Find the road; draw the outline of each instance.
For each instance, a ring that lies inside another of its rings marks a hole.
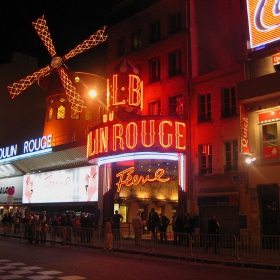
[[[261,279],[280,280],[280,271],[272,270],[230,267],[220,265],[189,262],[178,260],[173,260],[139,255],[114,252],[104,252],[98,249],[45,244],[30,244],[25,241],[20,242],[9,238],[0,237],[0,279],[33,279],[40,280],[49,279],[72,280],[92,279],[97,280],[109,280],[114,279],[131,280],[162,280],[166,279],[171,280],[189,279],[199,280],[203,279],[212,280],[216,280],[225,279],[229,280],[238,279]]]

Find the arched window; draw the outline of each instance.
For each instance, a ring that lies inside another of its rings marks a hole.
[[[91,110],[88,108],[86,108],[85,111],[85,120],[90,121],[91,119]]]
[[[48,111],[47,118],[47,122],[48,122],[52,120],[53,113],[53,109],[51,106]]]
[[[57,112],[57,119],[64,119],[65,117],[65,107],[61,105],[58,109]]]

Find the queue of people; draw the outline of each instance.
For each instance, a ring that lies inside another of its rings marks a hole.
[[[45,244],[47,239],[47,233],[49,233],[51,244],[56,244],[57,237],[60,237],[62,245],[70,244],[77,241],[94,246],[95,234],[95,230],[98,226],[94,216],[83,212],[79,216],[72,212],[47,215],[46,211],[42,212],[30,213],[26,217],[22,217],[22,214],[17,211],[14,215],[8,214],[4,214],[2,221],[4,232],[4,236],[9,236],[13,228],[14,235],[23,233],[23,237],[30,243],[34,242],[37,243]],[[176,212],[172,216],[172,222],[162,213],[158,214],[153,207],[147,216],[143,213],[139,212],[132,218],[132,225],[134,232],[135,242],[135,246],[141,246],[141,240],[144,233],[151,234],[151,240],[155,242],[158,238],[161,244],[167,244],[168,239],[167,232],[168,225],[172,225],[173,233],[173,240],[171,240],[175,246],[189,246],[190,237],[193,233],[194,229],[194,219],[187,212],[183,217]],[[104,251],[112,251],[113,240],[120,240],[121,236],[120,226],[124,219],[122,215],[116,210],[113,216],[106,220],[104,227]],[[209,247],[213,247],[216,254],[217,248],[218,238],[216,234],[220,233],[220,226],[214,214],[208,222],[208,239],[205,248],[206,253]]]

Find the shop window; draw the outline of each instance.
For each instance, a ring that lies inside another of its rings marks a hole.
[[[124,55],[125,53],[125,37],[120,38],[117,42],[117,57],[120,57]]]
[[[261,130],[262,152],[262,156],[264,160],[277,159],[279,158],[279,149],[278,132],[277,123],[268,123],[270,124],[266,124],[262,125]]]
[[[127,221],[127,217],[128,207],[124,205],[120,205],[119,209],[119,213],[122,215],[123,219],[123,221],[121,222],[126,223]]]
[[[153,43],[160,40],[160,28],[161,26],[159,21],[152,23],[149,25],[149,39],[150,43]]]
[[[132,50],[136,50],[141,49],[142,45],[141,44],[141,31],[138,31],[132,34]]]
[[[90,121],[91,119],[91,110],[88,108],[86,108],[85,111],[85,119],[86,121]]]
[[[178,32],[181,30],[181,14],[179,11],[178,13],[171,14],[170,13],[168,17],[169,33],[170,35]]]
[[[57,110],[57,117],[58,121],[60,119],[65,119],[65,107],[61,105]]]
[[[154,58],[149,61],[149,83],[153,83],[159,81],[160,79],[160,58]]]
[[[206,121],[210,121],[211,119],[211,97],[210,93],[206,93],[208,94],[199,94],[198,97],[198,123],[204,122]]]
[[[169,98],[169,114],[170,116],[174,116],[183,117],[183,99],[182,95],[178,95],[170,97]]]
[[[47,114],[47,122],[50,122],[52,120],[53,114],[53,109],[54,108],[50,107]]]
[[[238,144],[237,140],[232,140],[234,141],[228,141],[224,142],[225,160],[225,164],[224,168],[225,172],[237,171],[238,169]]]
[[[222,91],[222,104],[221,117],[223,118],[227,118],[238,115],[237,114],[236,97],[236,92],[235,87],[231,87],[227,88],[223,88]]]
[[[177,50],[170,53],[169,54],[169,77],[171,77],[182,73],[182,54],[181,50]]]
[[[212,174],[212,145],[206,144],[208,145],[199,145],[198,148],[199,170],[199,175]]]
[[[158,101],[150,102],[148,106],[149,110],[149,115],[160,115],[161,113],[161,104],[160,100],[156,100]]]

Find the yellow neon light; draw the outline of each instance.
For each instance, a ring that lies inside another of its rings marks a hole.
[[[141,138],[142,145],[145,147],[150,147],[154,145],[155,141],[155,120],[150,120],[150,127],[149,140],[149,144],[146,143],[147,133],[147,121],[142,121],[141,124],[142,125]]]
[[[122,125],[120,124],[116,124],[114,125],[113,126],[113,151],[116,151],[117,149],[117,139],[119,139],[119,146],[123,151],[124,149],[124,142],[122,137],[123,133],[123,129],[124,130]]]
[[[126,146],[130,149],[134,149],[136,147],[137,143],[137,135],[138,137],[137,128],[137,124],[135,122],[131,122],[127,125],[126,130]],[[132,129],[132,134],[131,132]]]
[[[186,126],[185,123],[179,122],[175,122],[175,134],[176,148],[184,150],[186,149],[186,146],[185,145],[183,146],[180,145],[180,138],[183,138],[182,141],[184,138],[184,135],[182,134],[180,134],[181,129],[180,128],[181,126],[185,129]]]
[[[113,104],[111,104],[115,106],[119,105],[123,105],[125,104],[125,100],[121,101],[118,101],[118,75],[113,75]]]
[[[128,187],[133,185],[135,186],[140,184],[144,184],[148,182],[167,182],[171,180],[171,177],[165,178],[165,179],[161,177],[165,174],[165,170],[160,168],[156,170],[153,178],[150,177],[150,174],[144,175],[146,176],[136,174],[132,175],[134,172],[134,167],[130,167],[116,174],[116,177],[119,177],[119,181],[116,183],[117,187],[117,192],[120,192],[123,185],[128,186]]]
[[[137,106],[141,105],[141,94],[142,96],[141,87],[141,81],[139,77],[135,75],[129,75],[129,105],[132,106]]]
[[[172,134],[168,134],[167,140],[167,144],[164,143],[164,126],[166,125],[170,125],[168,126],[172,127],[172,122],[170,121],[162,121],[159,126],[159,141],[161,146],[165,148],[167,148],[171,146],[172,144]]]
[[[109,141],[108,134],[108,127],[104,127],[106,128],[100,128],[100,144],[99,151],[100,153],[104,152],[108,152],[108,139]]]

